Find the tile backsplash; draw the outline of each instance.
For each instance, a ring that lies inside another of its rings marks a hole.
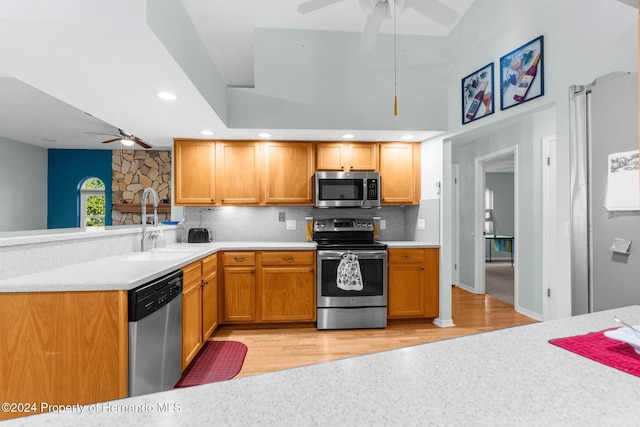
[[[214,241],[305,241],[306,216],[316,219],[333,218],[366,218],[379,217],[386,222],[386,228],[380,230],[380,240],[416,240],[439,244],[439,199],[434,200],[423,200],[419,206],[394,207],[384,207],[377,209],[354,209],[348,208],[330,209],[321,209],[309,207],[215,207],[211,208],[189,207],[184,209],[186,228],[203,227],[211,228]],[[425,230],[416,230],[417,218],[425,219]],[[287,221],[295,221],[296,230],[287,230]],[[283,212],[285,221],[280,221]]]

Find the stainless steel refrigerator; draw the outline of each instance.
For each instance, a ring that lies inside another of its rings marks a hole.
[[[591,85],[570,87],[571,157],[571,237],[572,311],[574,315],[631,305],[640,303],[640,212],[636,204],[640,198],[638,171],[638,73],[615,72],[596,79]]]

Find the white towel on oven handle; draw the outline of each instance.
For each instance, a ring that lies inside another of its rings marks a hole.
[[[363,288],[363,284],[362,277],[357,255],[349,252],[342,255],[342,258],[337,268],[337,287],[346,291],[361,291]]]

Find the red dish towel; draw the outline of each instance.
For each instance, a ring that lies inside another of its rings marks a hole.
[[[633,375],[640,377],[640,357],[631,346],[625,343],[609,338],[604,335],[605,330],[581,335],[563,338],[549,340],[550,343],[575,353],[603,364]]]

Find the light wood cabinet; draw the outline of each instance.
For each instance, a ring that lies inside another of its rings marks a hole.
[[[312,143],[306,142],[269,142],[264,144],[264,157],[265,169],[264,173],[265,189],[265,204],[285,204],[312,205],[312,183],[314,171],[314,148]]]
[[[380,168],[382,205],[404,204],[419,204],[420,198],[420,144],[416,143],[380,143]]]
[[[224,274],[223,281],[223,289],[224,301],[223,318],[225,322],[255,322],[257,318],[256,315],[256,279],[255,252],[249,252],[239,251],[237,252],[227,252],[223,253]]]
[[[183,267],[182,326],[182,369],[185,369],[197,354],[203,344],[202,329],[202,288],[201,284],[202,278],[201,262],[198,261]]]
[[[0,347],[0,376],[2,383],[0,394],[2,402],[36,403],[36,413],[40,412],[40,402],[56,405],[90,404],[127,397],[128,369],[128,306],[127,291],[0,293],[0,336],[2,340]],[[33,414],[25,412],[18,413],[0,412],[0,420]]]
[[[218,305],[217,262],[217,253],[208,256],[201,261],[203,278],[202,281],[202,338],[204,342],[210,337],[219,324],[218,309]]]
[[[340,143],[338,142],[318,142],[316,150],[317,159],[316,170],[323,170],[350,171],[370,171],[377,170],[378,166],[378,144],[369,142]]]
[[[315,268],[315,251],[270,251],[260,253],[261,260],[260,265],[260,320],[266,322],[297,321],[315,321],[316,313]]]
[[[204,343],[211,335],[219,323],[218,314],[217,257],[216,253],[183,267],[183,300],[182,351],[182,369],[184,370],[198,353]]]
[[[439,252],[438,248],[416,249],[407,249],[393,248],[388,250],[389,257],[388,274],[388,315],[389,319],[398,318],[426,318],[437,317],[439,313]]]
[[[216,181],[218,198],[221,205],[258,205],[260,201],[260,188],[262,173],[260,158],[260,146],[259,142],[239,141],[222,141],[217,143]]]
[[[177,139],[174,143],[174,173],[175,205],[184,205],[207,206],[216,204],[216,184],[215,180],[216,150],[216,144],[212,141]]]

